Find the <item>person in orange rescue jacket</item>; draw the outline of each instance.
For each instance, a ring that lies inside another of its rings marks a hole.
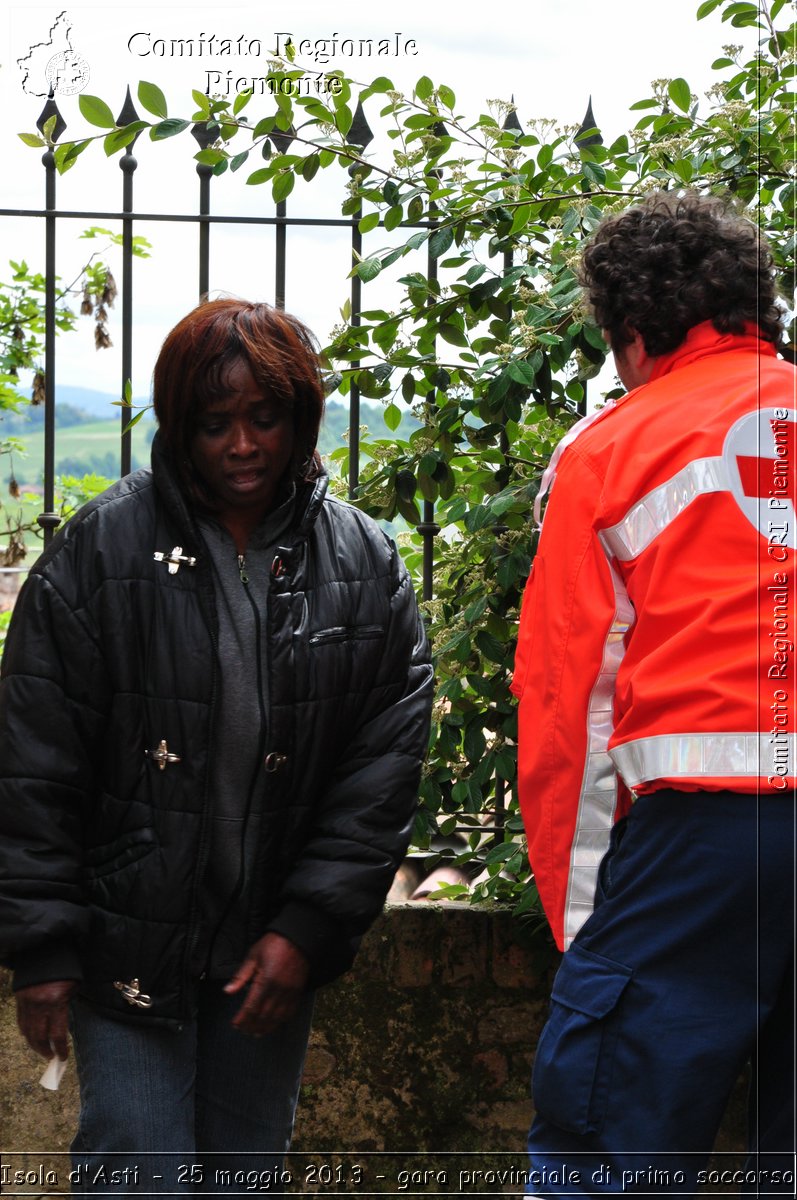
[[[582,283],[628,394],[576,425],[557,449],[540,492],[552,489],[522,609],[513,688],[519,699],[519,787],[530,857],[540,895],[563,958],[554,983],[551,1012],[535,1055],[529,1189],[535,1195],[690,1191],[712,1181],[706,1163],[732,1087],[745,1063],[752,1060],[750,1158],[734,1180],[754,1194],[794,1194],[794,935],[795,635],[797,631],[795,370],[777,354],[784,328],[771,255],[756,226],[717,197],[657,193],[602,222],[582,256]]]

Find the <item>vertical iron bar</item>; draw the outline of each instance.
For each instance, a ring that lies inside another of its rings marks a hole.
[[[499,844],[506,840],[505,826],[506,810],[506,781],[496,775],[494,784],[495,798],[494,827],[495,826],[494,844]]]
[[[422,597],[424,601],[432,600],[434,593],[434,539],[440,528],[435,521],[435,507],[433,501],[424,499],[422,506],[422,521],[417,530],[421,533],[423,544],[422,573]],[[438,279],[437,259],[432,257],[431,253],[427,248],[427,276],[431,284]],[[430,217],[434,228],[434,204],[430,208]]]
[[[286,200],[277,201],[276,208],[277,223],[275,227],[275,308],[285,310],[286,282],[286,235],[287,231],[286,226],[287,207]]]
[[[350,409],[349,424],[349,460],[348,493],[350,500],[354,497],[359,484],[360,422],[360,391],[358,383],[352,382],[350,389],[349,405]],[[362,281],[356,273],[351,278],[350,303],[351,301],[350,325],[358,327],[361,323],[361,297]],[[362,235],[359,228],[359,222],[363,211],[359,207],[352,217],[351,259],[352,265],[360,261],[362,252]],[[355,369],[360,365],[358,360],[350,365]]]
[[[38,522],[44,531],[44,545],[48,545],[60,521],[55,509],[54,485],[55,433],[55,347],[56,327],[55,323],[56,293],[56,173],[53,150],[47,150],[43,156],[46,174],[45,261],[45,405],[44,438],[44,511],[38,516]]]
[[[199,300],[205,299],[209,291],[209,260],[210,222],[200,220],[199,229]],[[212,168],[204,164],[198,164],[196,170],[200,180],[199,195],[199,210],[200,218],[210,214],[210,181],[212,174]]]
[[[36,519],[43,532],[45,547],[49,544],[62,518],[55,510],[55,427],[56,291],[56,172],[54,152],[51,144],[42,156],[45,173],[45,407],[44,434],[44,510]],[[50,141],[54,143],[66,127],[51,92],[37,124],[42,131],[49,120],[53,126]]]
[[[276,201],[275,252],[275,307],[284,311],[285,305],[286,281],[287,241],[287,204],[285,200]],[[286,154],[295,136],[295,131],[292,125],[286,131],[279,129],[273,131],[269,139],[279,154]]]
[[[209,288],[209,261],[210,223],[202,218],[210,215],[210,182],[214,169],[206,163],[197,163],[196,170],[199,180],[199,300],[206,298]],[[218,136],[219,128],[215,122],[207,121],[195,123],[191,131],[201,150],[209,148]]]
[[[348,496],[353,499],[359,484],[360,426],[361,413],[359,384],[352,382],[350,389]],[[347,143],[358,158],[373,139],[373,133],[368,124],[361,101],[358,101],[346,139]],[[362,307],[362,279],[355,273],[351,278],[349,324],[354,327],[360,326]],[[362,259],[362,235],[358,225],[362,215],[362,209],[359,205],[352,218],[351,260],[353,266]],[[355,183],[359,164],[355,160],[347,172]],[[356,369],[361,365],[359,360],[351,363],[351,368]]]
[[[132,396],[133,304],[133,219],[125,215],[122,224],[122,400],[124,402],[126,387],[130,384]],[[123,213],[133,213],[133,176],[138,163],[130,145],[120,160],[120,168],[123,173]],[[121,476],[129,474],[132,468],[132,431],[128,428],[132,415],[131,411],[123,406],[121,410],[122,421],[121,434]]]
[[[494,778],[494,844],[502,843],[506,837],[505,825],[506,819],[506,781],[496,774]],[[522,133],[522,129],[515,110],[511,109],[503,124],[503,130],[513,130]],[[503,253],[503,275],[506,277],[514,265],[514,253],[509,249]],[[511,449],[505,426],[499,436],[499,445],[505,459]],[[508,528],[499,522],[493,529],[497,540]],[[514,105],[514,96],[511,101]]]

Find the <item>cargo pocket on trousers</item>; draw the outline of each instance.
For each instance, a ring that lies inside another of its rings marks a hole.
[[[619,1028],[618,1003],[632,975],[632,969],[597,955],[575,944],[565,954],[553,984],[550,1015],[540,1038],[535,1057],[531,1092],[538,1115],[564,1130],[579,1134],[596,1133],[602,1125]]]

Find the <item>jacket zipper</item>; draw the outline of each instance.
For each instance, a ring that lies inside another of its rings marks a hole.
[[[200,929],[199,915],[201,907],[199,900],[200,886],[209,855],[209,801],[211,770],[210,754],[205,776],[196,867],[193,881],[191,903],[188,921],[188,931],[183,969],[183,988],[181,1000],[182,1019],[189,1017],[187,998],[190,992],[190,967],[198,944]],[[212,728],[218,700],[218,657],[219,653],[215,593],[212,607],[208,608],[202,598],[200,574],[198,590],[201,608],[204,612],[207,626],[213,648],[213,659],[210,704],[210,727]]]
[[[257,604],[248,586],[250,581],[246,571],[245,554],[237,555],[239,576],[254,614],[255,622],[255,651],[257,666],[258,703],[260,711],[260,728],[257,754],[253,771],[247,791],[247,800],[244,812],[241,836],[238,878],[210,934],[206,959],[206,966],[210,965],[217,935],[228,917],[233,906],[241,894],[245,878],[246,850],[246,838],[259,774],[264,760],[267,725],[267,714],[263,694],[262,645],[262,622]]]
[[[380,637],[384,634],[384,626],[373,624],[364,626],[344,627],[338,627],[317,631],[309,637],[308,641],[310,645],[326,644],[336,642],[373,639]]]

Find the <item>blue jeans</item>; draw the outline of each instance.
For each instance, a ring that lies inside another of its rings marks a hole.
[[[178,1031],[159,1027],[142,1027],[107,1018],[79,999],[72,1004],[71,1030],[81,1096],[79,1128],[72,1146],[72,1195],[134,1195],[201,1192],[230,1194],[285,1190],[279,1179],[284,1155],[289,1146],[312,1014],[313,996],[308,994],[294,1017],[273,1034],[257,1039],[239,1032],[230,1025],[244,998],[225,995],[219,982],[200,984],[197,1014]]]

